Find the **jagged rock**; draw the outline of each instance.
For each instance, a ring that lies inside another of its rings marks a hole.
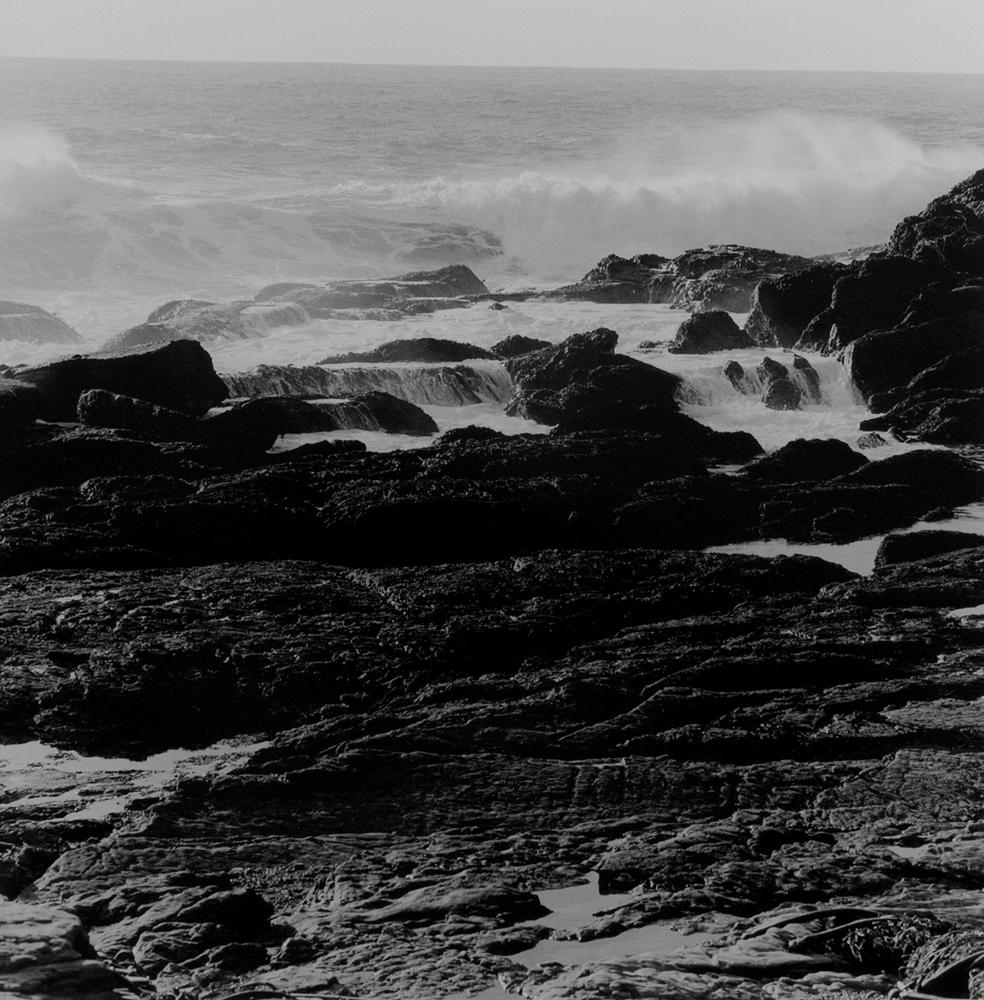
[[[875,432],[870,432],[859,435],[855,443],[858,448],[865,450],[869,450],[885,446],[888,443],[882,435]]]
[[[759,346],[789,348],[797,344],[812,319],[829,308],[835,282],[846,273],[847,269],[843,264],[825,263],[804,268],[796,272],[760,282],[753,293],[751,310],[743,330]]]
[[[668,413],[677,411],[674,395],[680,383],[679,378],[638,360],[613,353],[619,336],[612,330],[601,328],[591,332],[573,335],[558,346],[508,360],[506,366],[513,382],[514,396],[507,408],[507,412],[543,423],[555,424],[587,407],[617,403],[628,406],[655,406]]]
[[[323,365],[340,364],[367,363],[421,362],[429,363],[458,362],[471,359],[488,359],[494,357],[494,353],[472,345],[430,337],[422,337],[387,342],[370,351],[329,356],[318,363]]]
[[[893,327],[901,323],[913,298],[928,287],[940,283],[951,286],[958,282],[957,277],[938,263],[914,261],[905,257],[891,256],[883,257],[873,256],[851,266],[849,271],[835,281],[830,306],[811,320],[795,347],[799,350],[835,353],[865,334]]]
[[[99,389],[91,389],[81,394],[78,400],[77,413],[78,422],[86,426],[101,428],[116,428],[131,431],[137,436],[148,440],[163,441],[193,441],[198,436],[200,422],[188,414],[133,398]]]
[[[37,306],[16,302],[0,300],[0,341],[24,341],[41,344],[81,344],[82,339],[76,331],[51,313]]]
[[[223,376],[230,397],[291,396],[343,399],[374,391],[381,391],[419,405],[461,406],[484,402],[505,402],[513,390],[508,376],[501,365],[475,366],[460,364],[449,364],[430,367],[416,366],[409,368],[373,366],[364,367],[274,366],[261,365],[249,372]]]
[[[955,445],[984,443],[984,391],[970,392],[959,390],[943,389],[917,393],[895,404],[884,414],[862,421],[861,429],[873,431],[890,431],[905,440],[916,440],[936,444]]]
[[[600,262],[577,283],[550,291],[548,295],[565,299],[617,303],[647,302],[666,303],[693,311],[724,310],[730,312],[747,312],[750,308],[753,290],[763,279],[776,277],[808,267],[813,261],[775,251],[732,245],[713,245],[700,249],[689,250],[670,261],[655,254],[641,254],[628,260],[611,254]]]
[[[750,479],[771,482],[802,482],[827,480],[855,470],[867,464],[868,460],[842,441],[821,439],[797,439],[754,463],[745,470],[745,475]]]
[[[936,320],[867,334],[849,343],[843,357],[845,366],[859,390],[867,400],[877,393],[904,386],[922,371],[953,355],[984,346],[984,315],[973,310]]]
[[[67,997],[84,1000],[123,1000],[125,981],[99,961],[77,916],[56,908],[2,900],[0,904],[0,992],[9,997],[33,997],[39,1000]]]
[[[756,370],[764,384],[763,401],[766,407],[775,410],[791,410],[800,408],[802,401],[802,392],[798,385],[792,380],[786,367],[770,358],[765,357]]]
[[[210,357],[200,344],[190,341],[178,341],[173,343],[131,351],[80,356],[18,371],[17,378],[38,388],[39,416],[47,421],[75,421],[79,397],[87,390],[100,389],[199,416],[218,404],[226,397],[225,387],[214,371]]]
[[[741,392],[743,388],[745,379],[745,372],[743,366],[737,361],[731,360],[724,366],[723,373],[735,389]]]
[[[670,348],[671,353],[700,354],[721,350],[738,349],[751,346],[751,342],[727,312],[718,310],[714,311],[696,313],[682,323]]]
[[[385,309],[404,314],[470,304],[463,296],[488,295],[488,289],[467,266],[458,264],[431,271],[410,272],[391,279],[355,281],[336,281],[324,285],[285,283],[270,285],[258,292],[255,298],[258,303],[278,302],[295,303],[302,306],[312,318],[329,318],[339,310],[358,310]],[[352,318],[359,318],[359,312],[352,312]]]
[[[933,200],[921,213],[906,218],[896,226],[888,243],[889,252],[979,275],[984,275],[984,169],[962,181],[946,194]]]
[[[875,566],[881,566],[927,558],[944,553],[969,548],[975,548],[984,545],[984,536],[965,532],[938,530],[927,530],[923,531],[889,534],[883,540],[876,555]]]
[[[553,346],[550,342],[517,334],[511,334],[492,346],[490,350],[492,355],[502,359],[513,358],[548,348]]]
[[[820,376],[810,362],[800,355],[794,355],[793,362],[793,368],[804,394],[810,402],[817,403],[822,402],[822,393]]]

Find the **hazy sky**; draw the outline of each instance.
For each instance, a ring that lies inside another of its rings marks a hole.
[[[984,72],[984,0],[0,0],[0,55],[102,58],[311,61],[380,63],[699,68]]]

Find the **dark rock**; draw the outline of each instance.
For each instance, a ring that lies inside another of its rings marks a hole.
[[[548,348],[552,346],[550,342],[517,334],[512,334],[499,341],[491,347],[491,354],[502,359],[513,358]]]
[[[458,264],[431,271],[410,272],[391,279],[355,281],[337,281],[323,285],[284,283],[270,285],[258,292],[255,298],[258,303],[280,302],[297,303],[313,318],[329,318],[339,310],[387,309],[406,314],[418,311],[422,303],[425,311],[431,311],[445,300],[461,299],[461,302],[443,302],[445,306],[470,304],[462,297],[488,294],[488,289],[467,266]],[[353,313],[351,318],[358,318],[359,313]]]
[[[471,425],[457,428],[453,428],[443,433],[435,443],[439,445],[451,445],[472,442],[504,441],[506,435],[489,427]]]
[[[438,433],[438,426],[431,416],[414,404],[384,392],[368,392],[342,403],[327,404],[324,408],[329,410],[343,428],[378,430],[388,433],[421,436],[426,436]]]
[[[830,307],[834,284],[848,269],[843,265],[832,263],[810,266],[796,272],[760,282],[753,294],[751,311],[745,325],[745,333],[757,344],[764,347],[790,348],[797,344],[812,319]]]
[[[486,402],[504,402],[509,398],[512,387],[504,371],[498,365],[472,366],[465,364],[442,364],[433,366],[389,367],[378,365],[327,368],[318,366],[259,366],[251,371],[225,376],[224,381],[231,397],[292,396],[315,398],[348,399],[371,391],[381,391],[416,404],[458,406]]]
[[[912,396],[919,393],[943,389],[980,390],[984,385],[984,345],[949,355],[920,372],[905,386],[903,398]]]
[[[430,337],[422,337],[388,342],[368,352],[357,352],[327,357],[318,364],[387,363],[412,362],[441,363],[448,362],[452,363],[472,359],[488,359],[494,357],[494,353],[472,345]]]
[[[158,441],[191,441],[196,439],[201,425],[199,421],[185,413],[100,389],[92,389],[80,394],[77,406],[77,416],[79,423],[89,427],[115,428],[130,431],[140,438]]]
[[[807,259],[774,251],[733,245],[713,245],[705,248],[689,250],[670,261],[655,254],[643,254],[627,259],[612,255],[605,258],[578,282],[549,292],[549,296],[572,300],[617,303],[649,302],[670,304],[693,311],[723,310],[731,312],[747,312],[750,307],[753,290],[763,279],[777,277],[809,266],[812,262]]]
[[[227,397],[225,387],[214,371],[210,357],[200,344],[189,341],[179,341],[165,345],[126,353],[80,356],[17,372],[17,378],[38,387],[39,413],[42,419],[57,421],[74,421],[80,395],[90,389],[102,389],[198,416],[202,415]]]
[[[746,375],[743,366],[737,361],[731,360],[724,366],[723,373],[738,392],[742,392],[745,383]]]
[[[553,424],[587,407],[619,403],[630,406],[655,406],[670,414],[676,410],[674,395],[680,383],[679,378],[638,360],[613,353],[618,337],[614,331],[602,328],[588,333],[573,335],[557,346],[507,361],[506,366],[512,378],[515,394],[507,409],[510,414]]]
[[[938,283],[954,285],[959,279],[939,264],[889,256],[885,257],[872,257],[851,266],[850,270],[836,281],[829,308],[818,314],[808,325],[796,346],[799,350],[835,353],[865,334],[893,327],[901,323],[910,303],[916,295],[931,285]]]
[[[810,362],[800,355],[794,355],[793,362],[793,374],[805,397],[812,403],[822,403],[822,393],[820,376]]]
[[[16,379],[0,376],[0,433],[33,422],[38,415],[38,402],[39,394],[37,389]]]
[[[887,441],[884,437],[876,432],[870,432],[859,435],[855,443],[857,447],[864,450],[868,450],[878,448],[886,445]]]
[[[861,429],[875,431],[890,431],[905,440],[917,440],[935,444],[956,445],[984,443],[984,391],[971,392],[945,389],[918,393],[897,403],[882,415],[862,421]]]
[[[51,313],[37,306],[11,301],[0,301],[0,341],[24,341],[41,344],[79,344],[83,340],[76,331]]]
[[[751,342],[726,311],[711,311],[697,313],[685,320],[678,329],[675,340],[670,349],[671,353],[700,354],[721,350],[738,349],[750,346]]]
[[[904,386],[922,371],[952,355],[984,346],[984,315],[972,310],[941,319],[867,334],[851,342],[844,353],[844,364],[860,392],[868,399],[877,393]]]
[[[767,383],[763,396],[763,402],[767,408],[775,410],[789,410],[800,409],[802,402],[802,393],[798,385],[787,377],[771,378]]]
[[[654,275],[650,285],[650,302],[667,302],[692,310],[724,310],[730,312],[749,312],[754,291],[761,281],[801,270],[814,262],[808,259],[771,250],[731,245],[713,245],[706,248],[686,251]]]
[[[984,545],[984,536],[964,532],[939,530],[927,530],[914,532],[893,534],[886,535],[879,547],[875,562],[876,567],[922,559],[953,551],[970,548],[976,548]]]
[[[768,482],[785,483],[828,480],[855,470],[867,464],[868,460],[845,443],[837,440],[815,439],[797,439],[782,447],[756,462],[745,470],[745,475],[750,479]]]
[[[932,201],[921,213],[906,218],[896,226],[888,243],[888,250],[892,253],[978,275],[984,275],[984,171],[979,171],[958,184],[948,193]]]
[[[940,505],[955,506],[972,502],[984,496],[984,471],[971,461],[952,452],[935,449],[923,449],[910,451],[866,464],[840,478],[839,482],[852,485],[878,486],[892,484],[904,485],[910,494],[929,504],[927,510]]]

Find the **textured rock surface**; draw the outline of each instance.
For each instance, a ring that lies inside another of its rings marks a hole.
[[[74,422],[79,398],[86,390],[101,389],[200,416],[227,397],[225,387],[215,373],[210,356],[199,344],[191,341],[179,341],[165,345],[112,353],[73,357],[39,367],[19,370],[15,377],[37,387],[39,414],[43,419]]]
[[[38,306],[16,302],[0,300],[0,341],[23,341],[42,344],[80,344],[82,340],[78,333],[62,320]]]
[[[675,353],[700,354],[729,349],[738,349],[751,345],[750,340],[737,325],[728,312],[714,311],[696,313],[681,324],[669,351]]]

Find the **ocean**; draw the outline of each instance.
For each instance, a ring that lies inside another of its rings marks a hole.
[[[897,221],[984,163],[984,76],[731,72],[688,72],[277,64],[115,62],[0,59],[0,297],[27,301],[54,310],[94,343],[141,321],[154,306],[174,297],[226,298],[251,294],[270,281],[380,276],[453,262],[467,263],[494,289],[573,281],[606,253],[672,252],[713,242],[738,242],[803,253],[835,252],[881,242]]]

